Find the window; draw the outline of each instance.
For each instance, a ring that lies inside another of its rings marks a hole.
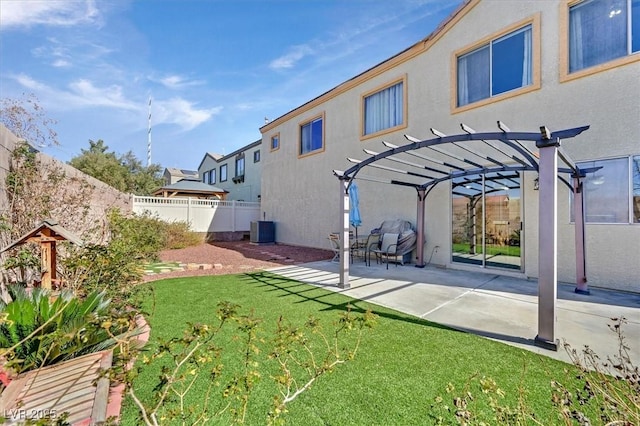
[[[235,176],[244,176],[245,163],[245,159],[244,154],[241,154],[236,157],[235,166]]]
[[[216,173],[215,169],[213,169],[203,173],[203,177],[202,182],[208,184],[215,184],[216,182]]]
[[[456,60],[457,74],[457,106],[459,107],[496,96],[517,89],[533,85],[533,64],[532,25],[530,24],[498,38],[493,39],[471,51],[458,55]]]
[[[584,181],[584,193],[585,222],[590,223],[640,223],[640,156],[628,157],[577,163],[580,168],[601,167],[598,171],[588,173]],[[572,220],[575,220],[572,209]]]
[[[253,159],[254,163],[260,162],[260,150],[256,150],[258,151],[254,151]]]
[[[364,120],[363,127],[363,135],[370,135],[388,129],[401,126],[405,123],[404,118],[404,102],[405,96],[404,92],[405,84],[404,80],[371,94],[364,96],[363,101]]]
[[[317,151],[322,150],[324,146],[323,141],[323,117],[318,117],[300,126],[300,144],[299,155],[305,155]]]
[[[278,134],[271,137],[271,141],[270,148],[272,151],[275,150],[279,149],[279,134]]]
[[[220,166],[220,182],[224,182],[227,181],[227,164],[225,164]]]
[[[569,20],[568,37],[569,59],[568,72],[571,73],[633,54],[640,51],[640,0],[587,0],[575,4],[569,8]]]

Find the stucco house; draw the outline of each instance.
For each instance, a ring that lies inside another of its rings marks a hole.
[[[165,185],[170,185],[178,182],[182,180],[200,180],[199,176],[197,171],[183,169],[173,168],[165,168],[163,173],[163,177],[165,181]]]
[[[227,155],[222,155],[206,153],[198,167],[198,172],[202,182],[209,185],[214,185],[218,188],[227,192],[226,201],[239,201],[256,202],[261,200],[261,183],[262,173],[261,150],[262,140],[257,140]]]
[[[353,166],[347,159],[362,160],[391,146],[404,146],[409,140],[423,140],[444,134],[499,131],[497,123],[522,132],[537,132],[542,125],[552,130],[590,126],[588,130],[562,144],[563,151],[582,168],[598,169],[585,176],[584,187],[586,273],[590,285],[640,292],[640,44],[640,3],[630,0],[489,1],[467,0],[423,40],[261,127],[264,150],[262,161],[262,216],[276,223],[276,242],[327,249],[327,235],[339,229],[343,212],[339,182],[333,172]],[[511,172],[505,175],[485,174],[441,182],[429,192],[424,209],[426,258],[429,263],[456,269],[487,270],[500,274],[538,278],[539,176],[534,172]],[[416,224],[416,193],[411,187],[392,185],[395,166],[387,162],[375,179],[357,179],[363,233],[390,219],[404,219]],[[572,192],[564,185],[557,186],[558,280],[576,282],[575,223]],[[410,161],[439,170],[465,165],[433,149]],[[475,155],[451,146],[450,151],[464,158]],[[507,155],[498,160],[509,166]]]

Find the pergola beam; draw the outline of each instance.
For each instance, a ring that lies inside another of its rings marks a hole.
[[[474,184],[474,180],[465,178],[472,175],[482,175],[482,186],[486,188],[484,176],[496,172],[496,180],[502,180],[507,188],[511,187],[510,183],[516,183],[511,176],[500,173],[511,172],[537,171],[539,176],[539,272],[538,334],[534,340],[537,345],[556,351],[559,346],[555,338],[555,324],[557,292],[557,208],[558,182],[564,182],[574,194],[574,214],[576,218],[575,240],[576,244],[576,292],[588,292],[586,284],[586,267],[584,247],[584,212],[581,180],[590,169],[580,169],[560,148],[561,139],[573,138],[589,128],[585,126],[552,132],[542,126],[539,132],[512,132],[502,122],[497,121],[500,132],[479,133],[462,123],[462,129],[467,133],[448,136],[438,130],[430,129],[436,138],[423,140],[407,135],[410,144],[398,146],[382,141],[389,150],[382,153],[365,150],[371,157],[364,160],[348,160],[357,164],[343,172],[334,172],[341,182],[341,219],[343,247],[341,253],[340,287],[349,288],[349,278],[348,217],[349,213],[348,182],[356,177],[362,169],[367,166],[428,180],[420,184],[360,176],[361,179],[415,188],[418,192],[416,225],[418,234],[417,267],[424,267],[424,225],[425,201],[428,195],[438,183],[454,179],[465,179],[459,185]],[[481,155],[459,143],[480,141],[518,164],[508,165],[488,155]],[[386,159],[413,167],[423,168],[445,175],[439,178],[373,163]],[[459,156],[438,147],[447,143],[488,161],[487,166]],[[392,157],[404,153],[450,169],[446,172]],[[414,152],[422,148],[426,148],[466,165],[462,167]],[[517,154],[511,155],[487,141],[500,142],[514,150]],[[526,146],[523,141],[534,142],[539,151],[539,155]],[[558,174],[568,174],[574,179],[572,183]],[[569,167],[558,168],[558,158]],[[494,186],[493,191],[502,190]]]

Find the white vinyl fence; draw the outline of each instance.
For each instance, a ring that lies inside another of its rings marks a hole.
[[[167,222],[180,221],[189,223],[193,232],[234,232],[239,231],[250,232],[250,222],[260,220],[260,202],[206,200],[193,198],[170,198],[133,196],[133,213],[143,214],[145,211]]]

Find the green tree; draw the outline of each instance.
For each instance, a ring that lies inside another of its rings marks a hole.
[[[161,186],[163,182],[161,175],[161,165],[153,164],[147,167],[130,151],[122,155],[118,155],[113,151],[109,151],[109,148],[102,139],[96,141],[89,140],[89,149],[82,149],[80,154],[70,160],[69,164],[85,173],[98,179],[121,191],[138,195],[148,195]]]

